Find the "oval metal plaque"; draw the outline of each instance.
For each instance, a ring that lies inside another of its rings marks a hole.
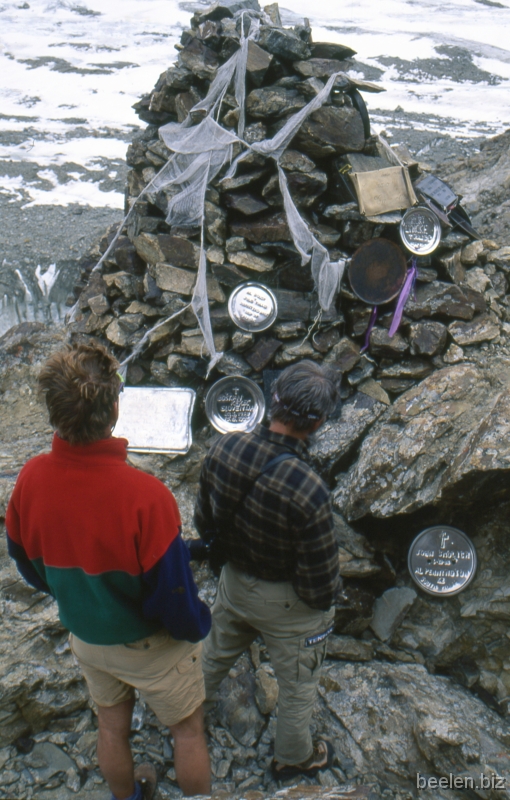
[[[262,420],[265,412],[265,402],[263,393],[258,385],[244,376],[228,376],[217,381],[209,390],[205,399],[205,410],[209,420],[215,429],[222,433],[237,431],[250,432]]]
[[[229,315],[236,325],[243,330],[251,332],[257,332],[265,330],[271,326],[277,317],[277,301],[275,296],[269,288],[262,284],[254,282],[246,282],[236,287],[230,296],[228,304]]]
[[[348,271],[351,286],[357,297],[367,304],[375,306],[388,302],[400,292],[406,277],[406,258],[401,248],[396,244],[384,238],[375,238],[364,243],[355,252],[349,264]]]
[[[435,596],[449,596],[459,593],[467,587],[475,575],[477,563],[476,551],[471,541],[462,531],[450,526],[434,526],[423,531],[415,538],[410,547],[408,558],[408,565],[411,576],[418,586],[426,592]]]
[[[400,235],[403,243],[408,250],[415,255],[428,255],[434,251],[439,245],[441,238],[441,226],[438,218],[431,209],[425,206],[417,206],[407,210],[400,224]]]

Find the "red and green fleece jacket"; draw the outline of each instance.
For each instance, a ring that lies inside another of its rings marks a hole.
[[[179,510],[172,494],[159,480],[126,464],[127,440],[113,437],[85,445],[72,445],[54,435],[51,453],[32,458],[21,470],[7,510],[6,521],[9,551],[24,578],[34,587],[50,594],[56,599],[62,624],[79,638],[91,644],[111,645],[137,641],[165,627],[175,639],[197,642],[206,636],[211,626],[209,609],[199,598],[189,564],[189,550],[181,538]]]

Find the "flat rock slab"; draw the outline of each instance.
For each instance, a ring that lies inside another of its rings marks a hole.
[[[334,494],[335,506],[349,519],[357,519],[369,514],[382,517],[411,512],[429,504],[437,504],[445,493],[457,493],[459,484],[470,486],[474,490],[464,494],[464,501],[475,501],[477,485],[488,472],[510,469],[510,363],[509,359],[493,357],[482,367],[471,364],[453,365],[437,371],[400,396],[376,423],[364,439],[356,462],[341,479]]]
[[[490,341],[496,338],[500,333],[500,326],[495,315],[482,315],[469,322],[464,323],[460,322],[454,322],[447,328],[454,341],[460,346],[474,344],[485,341]]]
[[[348,453],[368,429],[383,412],[386,406],[368,395],[361,393],[356,393],[353,398],[349,398],[342,406],[341,414],[339,420],[327,420],[315,435],[309,450],[312,462],[322,470],[332,470]]]
[[[363,149],[365,142],[363,123],[360,114],[356,109],[349,107],[336,108],[329,106],[324,106],[314,112],[304,121],[296,138],[296,144],[313,158],[323,158],[335,154],[339,155],[350,152],[358,152]]]
[[[394,788],[398,785],[416,787],[417,774],[449,777],[463,775],[472,776],[475,786],[480,782],[480,774],[509,775],[510,759],[507,743],[510,732],[510,724],[485,706],[483,702],[447,678],[431,675],[421,665],[393,664],[374,661],[369,664],[337,662],[326,667],[319,681],[319,691],[328,709],[338,721],[336,725],[331,720],[329,729],[341,767],[354,762],[360,775],[376,774]],[[447,784],[446,790],[423,794],[428,797],[445,798],[453,796]],[[499,796],[506,799],[507,791],[503,790]]]
[[[405,314],[415,320],[436,315],[467,320],[471,320],[475,313],[475,305],[457,285],[435,281],[418,287],[416,291],[416,300],[410,297],[405,308]]]

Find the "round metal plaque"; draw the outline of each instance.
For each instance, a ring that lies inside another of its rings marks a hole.
[[[474,577],[477,564],[476,551],[470,539],[462,532],[454,527],[446,526],[434,526],[423,531],[415,538],[411,545],[408,556],[408,565],[411,576],[418,586],[429,594],[437,596],[450,596],[458,593],[465,589]]]
[[[400,235],[403,243],[408,250],[415,255],[427,255],[433,252],[439,245],[441,238],[441,226],[438,217],[432,210],[425,206],[418,206],[408,209],[405,213],[400,224]]]
[[[208,418],[215,429],[222,433],[237,431],[250,432],[262,420],[265,412],[265,404],[264,395],[258,385],[249,379],[242,376],[228,376],[217,381],[209,390],[205,399],[205,410]]]
[[[367,304],[375,306],[388,302],[399,293],[405,280],[407,271],[406,258],[401,248],[396,244],[384,238],[375,238],[364,243],[355,252],[349,264],[348,271],[351,286],[357,297]]]
[[[276,297],[270,289],[262,284],[254,282],[246,282],[236,287],[230,296],[228,304],[229,315],[233,321],[240,329],[251,332],[257,332],[265,330],[271,326],[277,317],[277,304]]]

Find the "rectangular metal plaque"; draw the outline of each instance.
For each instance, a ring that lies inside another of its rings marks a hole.
[[[126,387],[119,397],[119,418],[116,425],[114,435],[129,440],[128,450],[137,452],[179,454],[185,454],[192,444],[191,417],[196,396],[193,390],[186,388],[178,388]]]

